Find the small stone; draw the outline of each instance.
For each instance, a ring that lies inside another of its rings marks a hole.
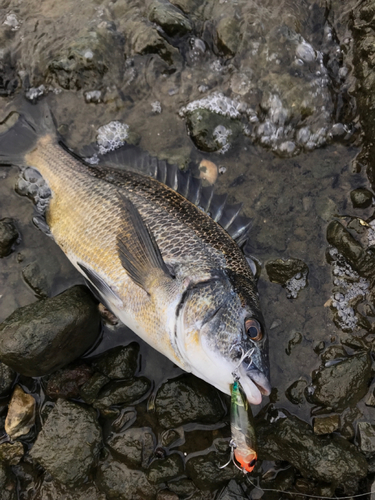
[[[218,169],[215,163],[212,162],[208,160],[202,160],[199,165],[200,177],[202,179],[207,181],[211,185],[215,183],[217,179],[218,175]]]
[[[368,189],[364,188],[358,188],[350,192],[350,194],[351,200],[354,208],[358,208],[363,209],[370,207],[372,203],[373,197],[373,195]]]
[[[0,325],[0,360],[16,371],[24,375],[34,377],[46,375],[70,363],[83,354],[95,341],[100,333],[100,317],[95,300],[85,286],[75,286],[55,297],[39,301],[30,305],[17,309]]]
[[[16,386],[10,402],[5,423],[5,430],[9,436],[13,439],[17,438],[28,433],[35,423],[35,399],[31,395],[26,393],[18,386]]]
[[[367,456],[375,453],[375,426],[368,422],[359,422],[357,427],[358,431],[360,447],[361,451]]]
[[[10,367],[5,364],[0,362],[0,397],[2,397],[6,395],[10,392],[13,382],[16,378],[16,374]]]
[[[217,44],[219,48],[226,54],[231,56],[235,55],[238,49],[240,41],[240,26],[237,20],[232,17],[222,18],[217,26]]]
[[[52,375],[49,379],[47,385],[46,394],[52,399],[65,398],[63,399],[77,398],[80,394],[80,387],[84,385],[90,378],[92,374],[92,371],[90,367],[86,365],[80,365],[75,368],[60,370]]]
[[[304,380],[297,380],[289,386],[285,393],[287,398],[294,404],[302,404],[306,401],[305,400],[304,392],[307,385],[307,382]]]
[[[72,486],[81,483],[86,480],[88,474],[98,456],[102,441],[101,430],[97,421],[96,412],[91,409],[84,408],[77,404],[60,399],[50,413],[30,453],[32,458],[41,465],[56,479],[64,484]]]
[[[216,423],[224,416],[225,412],[216,389],[202,381],[191,375],[184,375],[164,383],[159,390],[155,399],[155,405],[157,417],[161,425],[166,428],[174,428],[187,423],[196,422],[208,424]]]
[[[332,415],[325,417],[315,417],[313,427],[314,433],[318,435],[329,434],[339,429],[340,425],[340,419],[339,415]]]
[[[85,402],[89,404],[93,404],[98,395],[100,391],[106,384],[110,382],[109,378],[102,374],[97,372],[82,386],[80,390],[80,394],[82,398]]]
[[[150,21],[159,25],[169,36],[182,35],[192,30],[192,26],[188,18],[178,8],[166,1],[156,0],[151,3],[148,16]]]
[[[110,458],[99,466],[97,474],[96,481],[101,490],[105,493],[107,500],[154,500],[156,493],[155,488],[149,482],[144,472],[130,469],[124,464]]]
[[[107,442],[108,447],[123,461],[129,465],[135,467],[142,467],[147,468],[156,444],[156,439],[154,434],[150,428],[134,428],[132,427],[119,434],[112,435]]]
[[[371,378],[371,359],[368,352],[362,352],[348,357],[333,364],[321,367],[318,371],[313,374],[312,380],[312,384],[306,388],[305,394],[309,402],[333,409],[342,409],[350,405],[355,404],[364,397],[368,390],[368,385]]]
[[[19,238],[19,234],[14,223],[12,219],[7,218],[0,220],[0,259],[10,254],[13,250],[14,246]]]
[[[162,460],[154,460],[151,464],[148,470],[148,480],[153,484],[160,483],[164,483],[169,480],[175,477],[181,476],[184,470],[184,465],[181,456],[175,453]]]
[[[102,355],[98,361],[93,361],[93,367],[107,377],[111,379],[123,379],[127,380],[133,377],[138,367],[139,344],[134,342],[125,347],[123,346],[116,347],[108,351],[103,355]]]
[[[24,448],[22,443],[17,441],[13,443],[4,443],[0,445],[0,464],[3,463],[12,466],[16,465],[20,462],[24,455]]]
[[[145,396],[151,385],[150,381],[144,377],[140,377],[129,382],[113,381],[106,385],[101,391],[97,399],[93,404],[94,407],[100,410],[105,410],[112,405],[116,405],[120,404],[125,405],[133,404]]]
[[[29,286],[33,289],[37,296],[42,297],[48,297],[50,293],[50,287],[47,278],[41,269],[37,262],[33,262],[25,267],[22,271],[23,278]]]
[[[164,489],[164,490],[159,491],[156,497],[156,500],[179,500],[179,497],[174,493],[168,490]]]
[[[290,355],[292,350],[294,347],[302,342],[302,337],[301,333],[297,332],[293,333],[295,334],[292,334],[290,339],[288,343],[288,347],[286,349],[286,354],[289,355]]]
[[[183,478],[178,480],[169,482],[168,485],[169,489],[179,496],[179,498],[191,497],[196,490],[196,488],[192,480],[187,478]]]
[[[186,462],[186,467],[187,473],[197,487],[204,490],[216,490],[220,487],[228,483],[228,481],[236,477],[240,477],[242,472],[235,469],[233,464],[229,464],[226,468],[220,469],[220,466],[228,459],[226,455],[213,452],[210,453],[193,457]]]
[[[219,495],[216,500],[248,500],[249,497],[245,493],[238,482],[233,479],[232,479],[225,488]]]
[[[271,282],[277,283],[285,286],[288,280],[290,280],[294,277],[299,273],[304,273],[308,268],[306,264],[302,261],[298,259],[277,259],[268,261],[265,266],[268,277]]]

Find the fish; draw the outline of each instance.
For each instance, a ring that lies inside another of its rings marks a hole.
[[[57,133],[53,117],[45,101],[34,104],[17,100],[6,109],[3,125],[12,124],[0,136],[0,164],[32,168],[36,176],[41,176],[49,195],[35,221],[39,228],[54,240],[77,270],[83,275],[90,289],[113,314],[141,338],[184,370],[204,380],[230,396],[235,371],[249,403],[260,404],[263,395],[270,394],[268,337],[260,307],[255,277],[240,247],[247,236],[249,222],[239,215],[241,205],[226,207],[226,196],[213,194],[213,188],[203,188],[199,180],[131,145],[100,156],[98,165],[92,165],[67,147]]]

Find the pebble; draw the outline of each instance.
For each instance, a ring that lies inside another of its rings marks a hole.
[[[8,411],[5,423],[5,430],[12,439],[15,439],[28,433],[35,423],[35,400],[33,396],[24,392],[20,386],[16,386],[13,393],[8,409]]]

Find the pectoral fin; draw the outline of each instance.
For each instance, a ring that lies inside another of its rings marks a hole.
[[[123,303],[121,299],[103,279],[94,271],[90,269],[82,264],[78,262],[78,265],[86,276],[88,284],[90,289],[97,298],[109,309],[111,309],[111,303],[120,308],[123,307]]]
[[[120,194],[123,207],[123,222],[121,230],[117,238],[117,249],[122,265],[132,280],[141,287],[148,293],[150,293],[149,287],[151,282],[157,275],[166,277],[172,280],[172,276],[164,262],[154,237],[146,226],[137,209],[129,199]]]

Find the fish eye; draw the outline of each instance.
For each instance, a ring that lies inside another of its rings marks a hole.
[[[261,340],[263,336],[262,329],[259,323],[256,319],[250,318],[249,318],[245,320],[245,329],[247,334],[250,338],[251,340],[255,341],[259,341]]]

